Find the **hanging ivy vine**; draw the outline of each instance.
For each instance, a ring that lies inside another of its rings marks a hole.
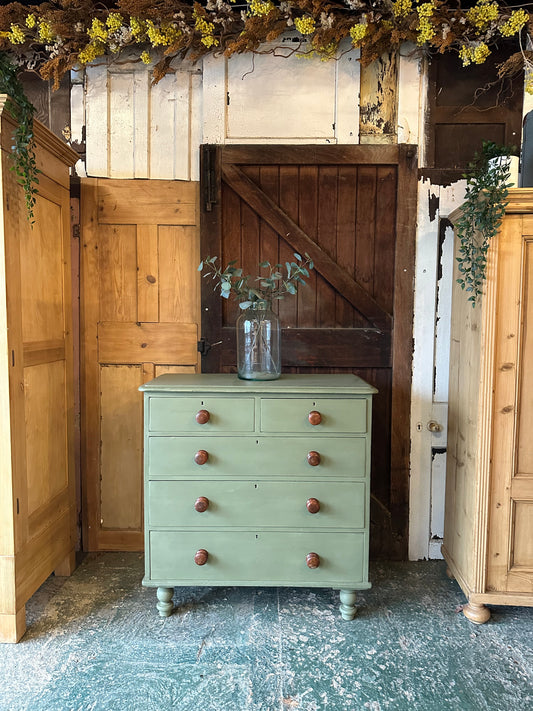
[[[461,277],[457,280],[463,289],[470,294],[468,298],[474,308],[481,296],[486,273],[487,254],[491,239],[497,234],[505,212],[509,187],[510,169],[510,161],[508,157],[514,150],[510,148],[499,146],[491,142],[484,142],[481,153],[477,154],[466,175],[467,185],[461,215],[455,224],[457,237],[460,243],[458,260],[458,266]],[[495,157],[500,159],[491,162]]]
[[[13,136],[12,152],[14,159],[14,164],[12,168],[15,172],[19,182],[24,190],[28,218],[33,225],[39,171],[36,164],[33,122],[35,108],[25,95],[23,87],[17,75],[18,69],[6,53],[0,51],[0,93],[5,93],[10,97],[6,108],[17,122],[17,127]]]
[[[499,69],[500,74],[512,74],[526,67],[527,86],[533,93],[533,53],[527,49],[527,39],[532,26],[531,15],[526,8],[492,0],[478,0],[463,9],[460,0],[255,0],[240,3],[235,0],[204,0],[200,3],[181,0],[123,0],[100,2],[88,0],[56,0],[26,7],[19,3],[9,3],[0,7],[0,48],[14,53],[29,69],[38,69],[44,79],[52,78],[57,86],[62,75],[73,68],[85,65],[104,55],[116,56],[127,47],[138,49],[138,60],[153,65],[154,82],[160,80],[171,68],[172,59],[187,57],[194,60],[208,53],[275,52],[271,45],[289,29],[301,40],[292,45],[291,51],[319,55],[325,59],[337,57],[346,46],[360,49],[360,61],[366,65],[387,51],[396,51],[404,42],[410,42],[425,54],[451,52],[458,54],[464,66],[483,63],[494,48],[510,37],[519,37],[521,47]]]

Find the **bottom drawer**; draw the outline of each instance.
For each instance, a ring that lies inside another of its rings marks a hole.
[[[220,584],[279,585],[332,586],[369,587],[367,580],[368,543],[365,533],[324,533],[225,531],[149,531],[149,557],[147,561],[146,580],[154,583],[171,585]],[[320,561],[318,568],[308,568],[305,557],[312,552],[318,554]],[[208,556],[206,564],[199,566],[194,561],[195,553],[201,549],[207,550]]]

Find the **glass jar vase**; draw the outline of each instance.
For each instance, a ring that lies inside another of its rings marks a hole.
[[[237,358],[238,378],[252,380],[271,380],[279,378],[281,373],[280,342],[280,326],[278,317],[271,309],[269,301],[255,301],[239,315],[236,324]]]

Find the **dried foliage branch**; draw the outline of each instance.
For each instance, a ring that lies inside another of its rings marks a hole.
[[[307,54],[314,53],[326,59],[336,57],[345,45],[360,49],[360,60],[365,66],[385,52],[397,49],[405,42],[412,42],[425,54],[456,52],[465,65],[483,63],[494,47],[518,35],[523,43],[533,26],[532,18],[525,8],[514,9],[494,0],[478,0],[473,6],[462,9],[460,1],[433,0],[418,2],[411,0],[250,0],[245,4],[238,4],[233,0],[204,0],[200,3],[181,0],[118,0],[114,2],[93,2],[89,0],[57,0],[29,6],[13,2],[0,7],[0,51],[7,51],[21,65],[39,71],[44,78],[52,78],[57,86],[62,75],[73,68],[82,67],[105,55],[115,56],[128,47],[138,50],[140,60],[153,66],[154,82],[172,70],[172,59],[186,57],[194,61],[208,53],[264,52],[266,43],[272,43],[288,30],[296,31]],[[500,68],[501,72],[513,71],[519,66],[526,69],[527,87],[533,92],[533,65],[525,49]]]

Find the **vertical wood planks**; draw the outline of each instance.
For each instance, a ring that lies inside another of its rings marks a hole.
[[[157,84],[151,85],[150,68],[136,62],[114,64],[102,59],[86,69],[86,124],[87,174],[96,177],[199,180],[199,146],[203,143],[357,143],[359,131],[359,100],[360,68],[356,52],[350,51],[334,62],[322,62],[317,59],[303,61],[295,56],[287,57],[237,55],[229,59],[210,56],[202,59],[202,70],[183,61]],[[76,115],[76,125],[80,127],[80,117]]]
[[[87,175],[99,177],[198,180],[198,149],[202,140],[201,109],[201,87],[199,70],[186,66],[165,77],[157,85],[152,85],[149,68],[134,62],[111,66],[102,60],[92,66],[87,67],[86,114],[87,154]]]
[[[139,550],[142,546],[142,400],[136,389],[162,369],[184,369],[194,373],[198,365],[197,345],[199,316],[199,240],[197,218],[198,188],[190,182],[137,180],[130,191],[123,180],[91,180],[82,182],[82,227],[84,251],[82,266],[82,342],[83,364],[85,481],[86,503],[86,547],[90,550]]]
[[[138,225],[136,237],[137,255],[137,320],[143,322],[159,321],[159,258],[158,229],[157,225]]]

